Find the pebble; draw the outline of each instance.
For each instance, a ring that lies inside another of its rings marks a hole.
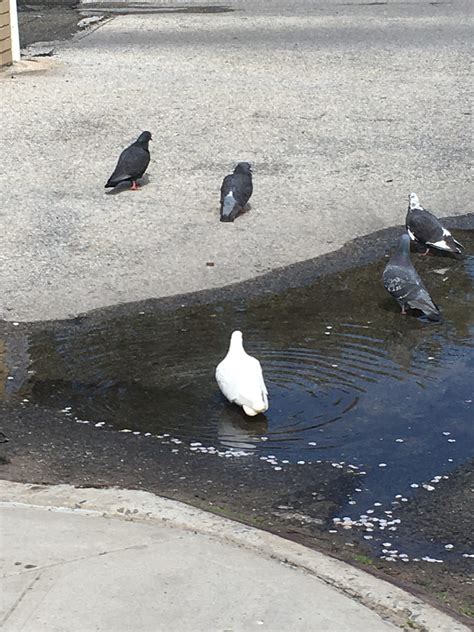
[[[432,558],[428,556],[426,556],[420,559],[424,560],[422,561],[437,563],[442,563],[442,560],[437,560],[439,559]]]

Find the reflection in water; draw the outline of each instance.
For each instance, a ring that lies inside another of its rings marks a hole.
[[[0,337],[0,399],[7,400],[19,393],[25,394],[27,390],[28,376],[30,368],[31,360],[29,353],[29,336],[20,330],[16,330],[4,338]]]
[[[250,300],[245,304],[228,303],[185,308],[171,314],[154,311],[151,302],[147,312],[132,314],[117,307],[116,315],[32,327],[27,339],[14,332],[4,336],[0,352],[0,370],[14,376],[12,388],[3,386],[0,397],[28,395],[32,401],[56,408],[70,407],[79,419],[160,435],[167,433],[185,442],[274,456],[271,462],[286,463],[327,461],[350,464],[364,472],[359,491],[348,495],[341,515],[359,514],[373,502],[391,503],[402,488],[406,495],[415,493],[409,485],[449,471],[465,462],[471,453],[472,373],[474,367],[472,291],[474,259],[416,258],[416,266],[446,318],[441,325],[429,325],[409,316],[403,318],[379,280],[385,261],[327,277],[310,287],[287,291],[281,295]],[[239,408],[230,406],[221,395],[214,379],[214,369],[227,349],[229,332],[237,328],[245,332],[246,350],[260,359],[269,391],[270,407],[266,415],[249,422]],[[466,231],[460,237],[470,252],[474,247],[474,236]],[[241,467],[250,467],[248,460],[243,459]]]
[[[268,431],[268,424],[264,415],[260,415],[256,421],[249,421],[242,418],[240,410],[232,418],[230,414],[222,418],[218,425],[217,436],[220,444],[226,447],[239,449],[250,450],[255,449],[257,444],[261,442],[261,437],[266,435]]]

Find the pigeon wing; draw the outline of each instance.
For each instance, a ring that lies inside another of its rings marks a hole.
[[[384,273],[383,278],[384,286],[393,297],[402,304],[408,305],[411,309],[417,309],[421,311],[426,315],[435,319],[439,319],[439,309],[434,303],[428,291],[413,266],[388,265]]]
[[[235,198],[241,207],[245,207],[251,196],[253,191],[253,188],[251,176],[244,174],[237,174],[234,176],[233,189],[233,193]]]
[[[223,204],[224,200],[224,199],[228,194],[232,192],[233,184],[233,177],[234,179],[233,173],[229,175],[225,176],[221,185],[220,198],[221,205]]]
[[[147,168],[150,160],[150,153],[144,148],[133,143],[131,146],[122,151],[119,157],[116,168],[105,186],[115,186],[119,183],[127,180],[138,179],[143,175]]]
[[[423,243],[432,242],[430,243],[435,243],[443,238],[443,227],[437,218],[430,212],[424,209],[415,209],[409,211],[407,215],[406,225],[407,229],[412,233],[417,240]]]
[[[256,358],[246,355],[236,365],[232,359],[227,357],[217,366],[215,376],[218,384],[221,391],[230,402],[255,410],[263,408],[268,409],[268,395],[260,363]]]

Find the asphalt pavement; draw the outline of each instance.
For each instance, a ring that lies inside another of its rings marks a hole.
[[[189,1],[176,11],[173,2],[115,3],[125,12],[57,47],[52,60],[31,62],[24,72],[4,71],[0,78],[2,97],[0,105],[2,154],[0,223],[0,318],[15,320],[62,318],[102,306],[223,286],[336,250],[349,239],[403,222],[410,190],[442,217],[471,212],[472,188],[469,184],[471,139],[469,3],[459,0],[452,3],[359,3],[279,2],[241,1],[213,11]],[[107,196],[103,187],[121,150],[147,128],[154,134],[148,184],[139,191]],[[223,177],[239,159],[251,161],[254,167],[252,210],[232,224],[219,223],[218,192]],[[86,5],[95,14],[114,4]]]

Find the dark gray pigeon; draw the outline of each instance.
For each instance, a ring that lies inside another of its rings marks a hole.
[[[220,221],[225,222],[233,222],[238,215],[246,210],[245,208],[253,192],[251,165],[247,162],[239,162],[235,168],[233,173],[226,176],[223,181],[221,186],[220,205]]]
[[[440,311],[431,298],[426,288],[410,260],[410,238],[406,233],[400,237],[396,251],[387,264],[383,273],[383,283],[386,290],[396,299],[402,310],[402,314],[406,313],[406,308],[414,309],[422,311],[427,318],[432,321],[441,321],[441,315]]]
[[[140,134],[137,140],[124,150],[120,155],[115,169],[105,185],[105,188],[112,188],[123,182],[129,182],[132,184],[131,189],[136,190],[139,188],[137,182],[144,174],[150,161],[150,155],[148,147],[149,141],[153,139],[150,131],[145,131]]]
[[[426,255],[429,251],[429,247],[454,254],[461,254],[463,247],[460,243],[453,238],[449,230],[443,227],[439,220],[430,212],[423,208],[419,202],[418,196],[414,193],[409,194],[409,205],[406,220],[406,228],[411,240],[419,243],[426,247]]]

